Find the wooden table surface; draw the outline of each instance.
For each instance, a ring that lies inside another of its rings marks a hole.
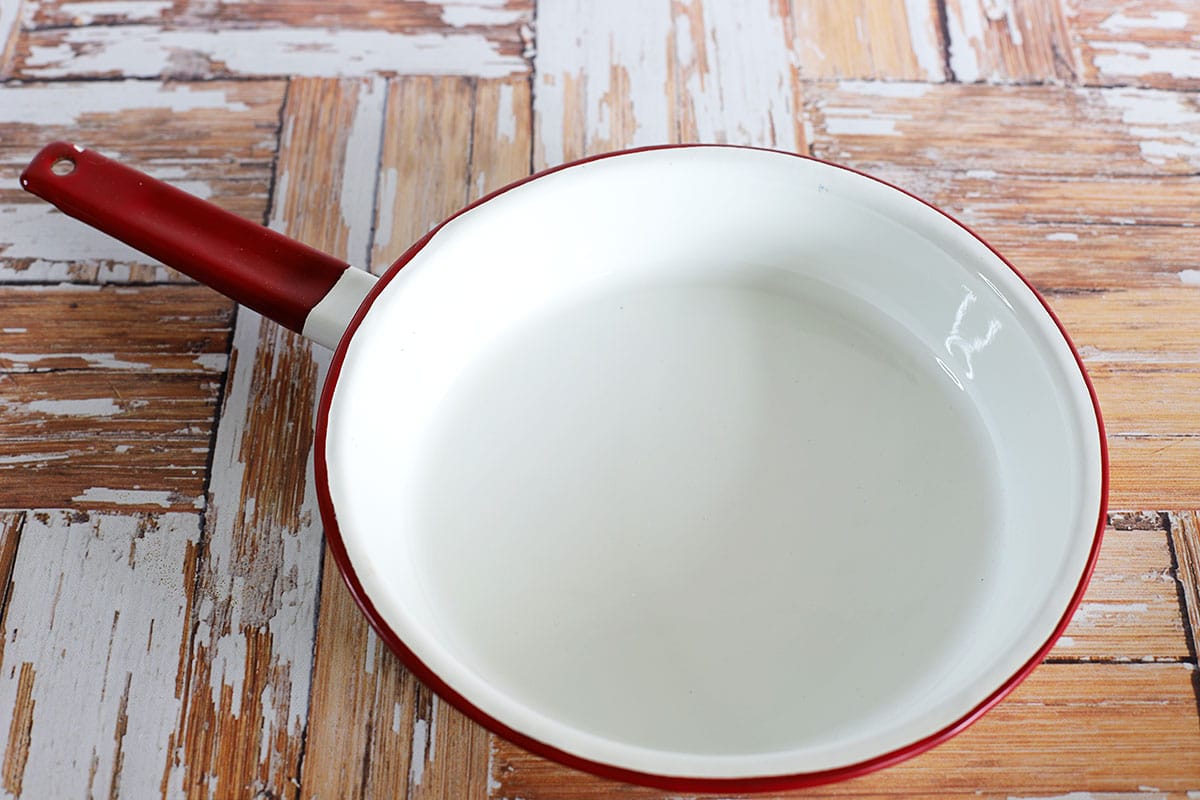
[[[471,724],[414,680],[366,627],[325,552],[312,483],[313,406],[329,354],[61,215],[17,188],[17,173],[42,143],[68,137],[378,273],[431,225],[472,198],[539,168],[615,147],[678,141],[737,142],[808,153],[875,173],[945,207],[1003,251],[1047,297],[1072,333],[1093,376],[1107,421],[1112,464],[1111,514],[1096,576],[1066,636],[1018,691],[960,737],[896,768],[796,796],[1169,798],[1200,797],[1197,637],[1200,626],[1200,128],[1200,3],[1189,0],[444,0],[119,0],[0,0],[0,509],[0,626],[0,789],[5,797],[432,798],[653,798],[663,794],[594,778],[541,760]]]

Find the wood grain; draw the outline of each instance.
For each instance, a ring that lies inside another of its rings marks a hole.
[[[208,450],[225,363],[232,304],[204,287],[8,287],[0,287],[0,312],[4,322],[0,342],[0,507],[29,508],[47,504],[81,508],[122,508],[126,510],[196,510],[203,494]]]
[[[1038,668],[1013,694],[964,733],[919,757],[863,778],[797,793],[798,797],[1065,796],[1086,798],[1085,792],[1137,792],[1146,785],[1160,792],[1185,792],[1193,789],[1200,774],[1200,728],[1196,723],[1195,666],[1188,664],[1046,664]],[[492,767],[493,797],[566,800],[619,797],[660,799],[664,793],[603,780],[557,766],[497,739]]]
[[[199,514],[108,514],[61,510],[30,510],[25,516],[4,623],[5,649],[0,675],[0,729],[9,731],[3,771],[4,788],[12,796],[35,798],[75,796],[153,796],[159,793],[162,768],[179,703],[174,695],[179,640],[186,634],[185,568],[200,535]]]
[[[941,81],[947,79],[943,55],[944,44],[938,18],[938,3],[933,0],[906,2],[902,0],[853,0],[849,2],[830,3],[819,0],[794,0],[797,51],[802,75],[807,79],[845,78],[864,79]]]
[[[1193,34],[1200,26],[1200,10],[1192,0],[1063,0],[1070,20],[1071,36],[1081,70],[1080,79],[1088,84],[1155,86],[1166,88],[1193,89],[1200,87],[1200,46]]]
[[[534,95],[534,166],[539,169],[614,149],[695,140],[770,146],[793,151],[805,149],[804,133],[798,117],[800,84],[788,41],[794,34],[787,7],[771,0],[740,0],[734,3],[697,0],[644,4],[629,0],[600,4],[579,1],[547,4],[539,9],[538,87]],[[636,27],[627,23],[632,14],[640,20]]]
[[[417,683],[381,644],[362,617],[327,554],[318,627],[312,708],[302,798],[395,796],[484,798],[487,794],[488,734]],[[461,204],[526,175],[530,163],[529,84],[521,81],[401,78],[389,86],[373,267],[386,266],[412,242]]]
[[[806,107],[813,129],[812,154],[871,172],[901,168],[971,173],[976,179],[991,180],[989,192],[1004,191],[1004,184],[1016,178],[1055,176],[1124,178],[1145,175],[1193,175],[1200,166],[1200,101],[1188,94],[1142,89],[1101,89],[1055,86],[1013,86],[862,82],[822,83],[806,87]],[[1019,127],[997,124],[997,120],[1019,121]]]
[[[18,189],[17,174],[43,145],[61,138],[92,148],[251,219],[264,220],[284,83],[276,81],[228,83],[215,82],[199,85],[117,81],[94,83],[13,84],[0,86],[0,281],[147,282],[187,280],[109,237],[63,215],[43,201]]]
[[[206,518],[207,541],[190,591],[194,633],[179,654],[184,706],[176,724],[165,784],[188,796],[229,795],[249,790],[279,797],[297,796],[303,738],[307,722],[321,550],[321,542],[312,471],[315,402],[329,354],[244,308],[238,314],[228,380],[214,448],[214,472]],[[283,232],[340,257],[365,262],[370,218],[358,218],[360,189],[373,186],[379,114],[357,112],[382,101],[372,81],[297,81],[292,82],[284,112],[272,218]],[[351,242],[357,243],[359,253],[348,253]]]
[[[956,80],[965,83],[986,82],[1074,82],[1078,72],[1068,35],[1068,26],[1058,0],[1016,0],[1000,3],[989,0],[944,0],[950,69]]]
[[[1066,631],[1048,657],[1054,660],[1103,661],[1183,661],[1192,658],[1182,620],[1177,581],[1163,516],[1155,514],[1146,517],[1154,527],[1126,528],[1118,518],[1106,529],[1099,560],[1083,601]]]
[[[462,74],[494,77],[527,72],[526,52],[532,2],[409,2],[385,4],[350,0],[329,4],[312,0],[284,3],[197,3],[186,0],[140,3],[85,3],[51,0],[31,5],[27,22],[17,37],[10,68],[11,75],[26,79],[54,79],[88,77],[175,77],[193,80],[226,77],[370,75],[375,73]]]
[[[1170,514],[1171,538],[1188,630],[1190,635],[1193,659],[1200,650],[1200,512],[1190,511]]]

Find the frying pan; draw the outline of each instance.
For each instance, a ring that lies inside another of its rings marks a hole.
[[[326,537],[349,588],[380,636],[424,682],[477,721],[534,752],[604,776],[682,791],[750,791],[809,785],[855,776],[915,755],[964,729],[1017,685],[1044,657],[1078,605],[1097,556],[1106,507],[1107,461],[1100,409],[1080,359],[1050,308],[1012,266],[963,225],[896,187],[845,168],[787,153],[722,146],[663,147],[613,153],[550,170],[501,190],[460,212],[413,246],[379,279],[77,146],[59,142],[39,152],[20,179],[25,189],[335,351],[319,410],[315,471]]]

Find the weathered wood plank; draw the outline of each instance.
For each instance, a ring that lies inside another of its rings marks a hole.
[[[26,27],[33,29],[48,27],[143,24],[159,24],[178,28],[203,26],[282,27],[311,24],[334,27],[373,28],[396,32],[442,32],[460,29],[488,31],[497,38],[506,37],[519,42],[519,27],[530,22],[533,3],[529,0],[450,0],[446,2],[405,2],[381,3],[376,0],[291,0],[287,3],[197,3],[192,0],[134,0],[130,2],[76,2],[72,0],[41,0],[28,11]]]
[[[1046,796],[1091,797],[1085,792],[1138,792],[1152,786],[1155,792],[1186,792],[1194,788],[1200,772],[1200,729],[1196,725],[1195,666],[1187,664],[1046,664],[1038,668],[1014,693],[963,734],[921,756],[870,776],[801,793],[805,797],[890,797],[971,796],[995,797]],[[492,763],[493,797],[566,800],[619,797],[662,798],[663,793],[595,778],[552,764],[497,738]]]
[[[379,212],[371,261],[372,269],[380,273],[432,227],[462,207],[466,202],[469,185],[467,181],[472,137],[471,118],[474,96],[474,82],[467,78],[443,77],[413,77],[391,82],[388,91],[387,134],[383,138],[377,205]]]
[[[295,797],[308,710],[321,540],[312,471],[315,401],[329,354],[244,308],[237,318],[229,377],[215,445],[204,557],[198,562],[192,593],[194,633],[179,653],[183,700],[164,780],[170,794],[198,797],[267,793],[276,797]],[[358,192],[373,185],[382,93],[373,81],[293,81],[285,108],[273,218],[284,232],[345,259],[366,263],[370,217],[356,218],[364,209]]]
[[[802,75],[807,79],[841,78],[940,81],[946,79],[937,3],[933,0],[853,0],[849,2],[830,3],[819,0],[796,0],[793,4],[795,16],[796,46]]]
[[[232,304],[204,287],[8,287],[0,287],[0,310],[4,326],[0,331],[0,507],[30,508],[43,505],[134,510],[195,510],[202,500],[209,443],[226,359]]]
[[[1069,223],[1050,223],[1033,226],[1010,222],[993,222],[984,220],[973,223],[973,230],[999,251],[1042,291],[1059,294],[1075,291],[1156,288],[1174,289],[1200,282],[1195,255],[1200,233],[1175,227]]]
[[[948,50],[950,68],[956,80],[966,83],[985,82],[1073,82],[1078,72],[1068,35],[1068,27],[1058,0],[1011,0],[999,3],[988,0],[945,0],[946,28],[949,35]]]
[[[800,75],[789,47],[794,38],[791,15],[786,3],[758,0],[733,3],[725,0],[674,0],[671,9],[672,37],[669,44],[669,73],[666,87],[675,89],[675,97],[667,96],[661,103],[672,117],[676,141],[691,142],[749,144],[791,151],[807,150],[799,112],[802,107]]]
[[[488,735],[418,683],[379,642],[359,612],[327,554],[319,615],[311,717],[301,796],[351,798],[381,796],[486,798],[487,794]],[[373,267],[384,270],[408,245],[458,206],[528,174],[530,155],[530,99],[528,83],[522,80],[479,81],[439,78],[401,78],[389,89]]]
[[[1192,638],[1192,654],[1194,659],[1200,652],[1200,513],[1193,511],[1188,511],[1170,514],[1171,536],[1176,563],[1176,569],[1183,599],[1189,632]]]
[[[539,7],[537,70],[538,89],[534,94],[534,165],[539,169],[604,151],[636,146],[695,140],[761,145],[796,151],[806,149],[804,134],[798,120],[800,84],[788,41],[794,35],[787,8],[771,0],[743,0],[733,3],[681,0],[648,4],[630,1],[600,4],[575,1]]]
[[[458,74],[496,77],[528,72],[525,56],[532,16],[531,2],[374,3],[370,2],[196,3],[185,0],[150,0],[130,3],[44,2],[32,6],[29,20],[17,39],[10,73],[25,80],[89,77],[172,77],[189,79],[278,76],[360,76],[374,74]]]
[[[1200,10],[1192,0],[1063,0],[1070,21],[1071,35],[1082,79],[1085,83],[1108,85],[1116,84],[1188,89],[1200,88],[1200,45],[1193,34],[1200,26]]]
[[[66,219],[48,204],[20,190],[16,177],[40,147],[56,139],[67,139],[109,155],[251,219],[263,220],[285,83],[274,81],[192,84],[122,81],[0,86],[0,281],[70,281],[133,282],[183,280],[147,257],[74,220]]]
[[[1155,526],[1151,529],[1125,529],[1119,518],[1106,529],[1098,563],[1083,601],[1066,631],[1050,654],[1050,658],[1059,660],[1180,661],[1191,657],[1185,633],[1167,533],[1160,515],[1147,515],[1144,519]]]
[[[1068,175],[1081,177],[1177,174],[1188,175],[1200,170],[1200,101],[1190,94],[1143,89],[1104,89],[1051,86],[1007,86],[868,82],[817,83],[806,87],[807,112],[813,128],[813,155],[867,170],[903,168],[974,173],[977,177],[1007,180],[1009,176]],[[998,125],[996,120],[1012,120],[1020,125]]]
[[[121,515],[51,510],[27,512],[12,578],[12,587],[4,624],[4,661],[0,673],[0,731],[7,731],[3,777],[4,796],[36,798],[77,796],[150,797],[160,794],[162,766],[179,703],[175,690],[179,641],[187,631],[185,579],[199,536],[199,514]]]
[[[7,2],[0,5],[0,79],[7,79],[11,73],[10,65],[16,46],[16,39],[20,29],[19,24],[19,13],[21,5],[19,2]]]

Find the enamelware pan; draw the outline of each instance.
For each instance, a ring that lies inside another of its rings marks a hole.
[[[1082,363],[1050,307],[1006,260],[951,217],[893,186],[848,169],[793,154],[724,146],[663,147],[615,153],[556,168],[494,193],[443,223],[376,278],[80,147],[56,142],[36,155],[21,185],[65,210],[335,351],[319,409],[315,472],[326,536],[347,585],[380,636],[422,680],[477,721],[534,752],[604,776],[682,791],[750,791],[809,785],[856,776],[915,755],[963,730],[1016,686],[1045,656],[1080,600],[1100,547],[1107,486],[1106,450],[1099,407]]]

